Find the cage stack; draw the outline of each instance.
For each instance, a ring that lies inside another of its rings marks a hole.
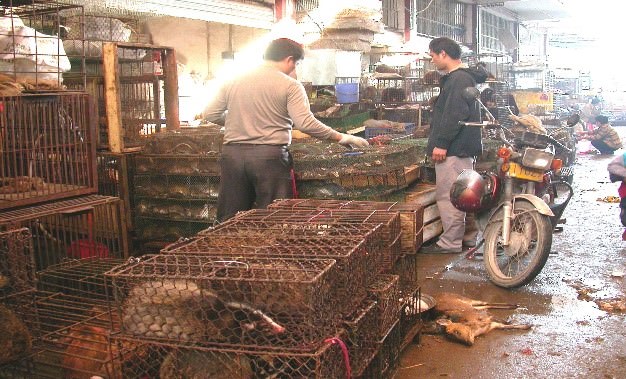
[[[175,241],[182,237],[190,237],[213,224],[216,216],[216,204],[219,186],[220,172],[218,160],[221,150],[223,135],[217,127],[200,127],[198,128],[183,128],[152,135],[141,152],[134,157],[135,166],[133,180],[134,190],[132,199],[135,235],[138,243],[144,251],[152,249],[157,251],[167,244]]]
[[[298,197],[303,198],[360,200],[373,200],[380,201],[389,199],[399,195],[407,187],[418,179],[419,169],[417,165],[423,158],[425,147],[417,140],[411,140],[393,141],[388,144],[367,147],[356,150],[347,150],[342,146],[324,141],[306,139],[292,143],[290,150],[294,160],[294,168],[297,180]]]

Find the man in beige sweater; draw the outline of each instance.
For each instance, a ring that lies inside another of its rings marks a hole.
[[[364,147],[368,145],[367,141],[358,137],[337,132],[316,119],[310,110],[310,105],[303,85],[290,76],[297,64],[305,56],[302,45],[288,39],[278,39],[271,42],[265,52],[263,65],[226,83],[203,113],[206,120],[215,122],[225,115],[224,144],[221,157],[221,178],[217,209],[217,222],[225,221],[239,211],[255,208],[264,208],[275,199],[293,197],[293,184],[291,174],[292,160],[288,150],[292,136],[292,130],[296,129],[319,139],[334,141],[345,146]]]

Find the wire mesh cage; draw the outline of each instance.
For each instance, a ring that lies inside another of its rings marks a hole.
[[[240,213],[235,216],[235,220],[244,221],[255,221],[280,223],[282,225],[294,223],[313,224],[325,231],[336,226],[344,224],[367,225],[374,226],[381,225],[380,232],[376,237],[381,243],[381,256],[376,265],[380,269],[390,269],[400,254],[400,236],[401,230],[399,213],[387,211],[373,211],[349,209],[333,210],[318,210],[296,209],[287,207],[281,208],[279,203],[273,203],[272,208],[265,210],[256,209]]]
[[[165,248],[161,252],[165,254],[192,255],[221,254],[229,256],[234,259],[238,257],[268,257],[312,259],[332,259],[337,262],[336,275],[332,280],[335,291],[333,302],[338,314],[348,315],[366,296],[365,290],[372,273],[380,271],[380,265],[377,265],[380,245],[374,234],[358,235],[351,234],[345,229],[334,236],[319,236],[317,231],[291,228],[290,234],[282,234],[280,229],[264,226],[257,229],[244,228],[242,224],[231,228],[218,229],[214,234],[208,234]]]
[[[0,232],[0,297],[6,296],[12,293],[20,292],[35,288],[35,274],[32,238],[32,234],[28,228],[17,229]]]
[[[81,62],[84,58],[84,50],[80,49],[67,53],[60,38],[66,34],[63,18],[65,14],[72,13],[78,19],[82,19],[84,14],[83,6],[52,1],[28,0],[8,0],[2,2],[3,14],[0,26],[0,71],[3,75],[1,80],[2,84],[0,91],[3,95],[16,95],[25,91],[54,91],[63,90],[64,74],[71,69],[71,60]],[[84,75],[79,75],[76,80],[84,82]]]
[[[422,299],[421,289],[418,286],[408,291],[402,291],[401,296],[401,308],[399,314],[399,322],[398,326],[402,340],[400,347],[401,350],[414,340],[419,339],[423,326],[423,314],[429,309],[425,308],[426,304]]]
[[[83,259],[73,259],[52,265],[43,270],[37,272],[38,285],[38,289],[48,292],[57,292],[78,297],[83,297],[94,300],[107,301],[104,273],[125,262],[123,258],[85,258]]]
[[[136,216],[134,220],[135,234],[137,239],[137,243],[141,246],[139,250],[143,252],[156,252],[168,245],[182,238],[193,237],[198,233],[212,226],[213,222],[198,220],[178,220],[168,219],[161,217],[146,217]]]
[[[220,177],[218,175],[212,176],[198,175],[196,176],[192,175],[144,174],[134,176],[135,195],[136,199],[161,199],[184,200],[203,200],[216,202],[218,195]]]
[[[378,343],[380,336],[376,334],[379,320],[375,302],[371,300],[366,300],[355,310],[353,314],[346,318],[343,323],[346,331],[346,340],[350,353],[351,370],[356,373],[364,371],[368,364],[372,356],[378,349]]]
[[[136,186],[134,181],[135,173],[135,158],[138,153],[114,153],[107,151],[97,151],[98,194],[106,196],[118,197],[123,201],[126,217],[126,225],[129,230],[133,230],[133,215]]]
[[[121,323],[120,331],[123,335],[142,340],[180,345],[217,346],[236,348],[256,347],[273,348],[307,349],[337,332],[339,314],[335,312],[336,296],[332,283],[337,271],[334,259],[298,259],[241,257],[237,259],[228,256],[210,255],[193,256],[187,255],[159,254],[140,261],[119,266],[105,274],[111,279],[111,291]]]
[[[268,208],[307,209],[323,209],[336,210],[340,209],[371,210],[398,212],[400,217],[401,235],[400,239],[401,243],[401,249],[403,253],[416,252],[421,245],[422,241],[423,219],[423,213],[424,209],[422,205],[414,203],[392,202],[359,201],[306,199],[279,199],[270,204]]]
[[[195,175],[216,176],[220,176],[220,168],[217,156],[209,157],[202,155],[183,155],[149,154],[141,154],[136,157],[136,170],[137,174],[185,175]]]
[[[87,94],[82,93],[65,93],[40,95],[25,95],[0,98],[2,109],[0,115],[0,209],[33,204],[39,202],[97,192],[95,169],[95,147],[93,139],[93,129],[90,117]]]
[[[294,161],[294,169],[299,180],[330,179],[335,179],[344,175],[357,174],[365,174],[382,170],[386,171],[396,168],[402,168],[417,163],[418,149],[416,144],[406,143],[385,145],[374,147],[363,148],[358,151],[347,151],[344,147],[324,141],[293,143],[290,148]]]
[[[220,349],[197,346],[187,347],[155,343],[145,344],[137,347],[137,340],[123,336],[113,335],[113,341],[121,346],[117,349],[123,378],[144,378],[142,377],[169,379],[188,377],[245,379],[250,378],[343,378],[347,376],[347,367],[339,344],[321,343],[306,351],[247,349]],[[130,343],[135,345],[130,348],[123,348]]]
[[[400,298],[399,275],[379,274],[376,279],[368,288],[368,294],[376,303],[376,311],[378,315],[378,323],[374,328],[377,340],[381,339],[399,319],[400,303]]]
[[[82,197],[7,211],[0,214],[0,230],[6,230],[18,227],[28,227],[33,235],[33,245],[36,271],[43,270],[51,265],[60,263],[69,258],[86,258],[90,257],[111,258],[122,258],[128,256],[128,244],[121,200],[117,198],[97,195],[91,195]]]
[[[395,263],[393,268],[392,273],[399,276],[399,283],[401,291],[410,291],[417,288],[418,279],[417,276],[417,253],[408,253],[402,255]]]
[[[392,378],[396,371],[399,363],[400,353],[400,347],[402,340],[401,330],[398,322],[386,333],[385,337],[380,340],[378,346],[378,351],[361,377],[369,379]]]
[[[0,368],[0,376],[10,378],[34,377],[39,378],[80,378],[98,375],[104,378],[116,378],[112,362],[111,348],[109,338],[111,319],[108,304],[92,299],[36,290],[22,293],[4,299],[4,304],[23,320],[30,334],[31,348],[19,358]]]

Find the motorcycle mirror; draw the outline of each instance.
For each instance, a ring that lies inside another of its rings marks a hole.
[[[580,115],[576,113],[574,113],[569,116],[566,121],[566,125],[569,127],[572,127],[580,122]]]
[[[472,101],[479,98],[480,94],[480,91],[475,87],[468,87],[464,90],[463,94],[463,98],[467,101]]]

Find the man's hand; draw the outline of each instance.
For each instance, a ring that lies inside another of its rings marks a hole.
[[[369,146],[369,145],[368,141],[360,137],[342,133],[341,138],[338,142],[341,145],[348,147],[364,147]]]
[[[432,160],[435,162],[440,162],[445,160],[446,159],[447,149],[443,149],[435,147],[433,150],[432,156]]]

